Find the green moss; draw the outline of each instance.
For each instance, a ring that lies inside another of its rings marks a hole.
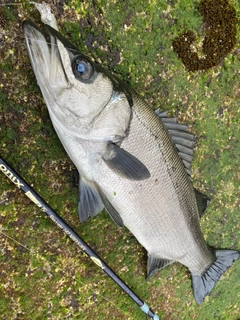
[[[207,242],[213,247],[239,249],[240,230],[239,217],[239,159],[240,91],[239,74],[240,58],[238,48],[227,54],[220,64],[205,71],[188,72],[172,48],[172,42],[180,33],[192,30],[196,35],[196,45],[199,60],[202,56],[201,39],[208,34],[202,30],[204,16],[198,12],[200,1],[181,0],[177,1],[72,1],[67,2],[62,15],[57,16],[62,33],[83,51],[99,61],[131,84],[154,107],[160,107],[178,116],[180,121],[188,124],[197,137],[197,145],[192,169],[194,185],[212,199],[201,222],[202,230]],[[35,81],[29,61],[21,29],[21,20],[29,17],[40,23],[39,16],[33,6],[14,6],[11,10],[16,20],[7,20],[0,6],[0,15],[4,37],[4,44],[0,53],[1,80],[0,85],[0,128],[1,154],[75,229],[135,291],[155,311],[164,319],[238,319],[240,312],[239,264],[238,260],[221,279],[212,293],[201,306],[196,306],[192,292],[190,275],[185,267],[175,263],[155,275],[149,282],[145,281],[147,258],[146,252],[126,228],[118,229],[105,212],[83,225],[79,223],[77,211],[78,187],[74,167],[64,151],[52,127],[47,110]],[[140,309],[68,239],[9,181],[3,177],[0,181],[0,229],[1,255],[0,309],[4,319],[99,319],[146,319]],[[239,20],[239,4],[236,0],[229,3],[234,9]],[[55,12],[62,12],[58,1]],[[237,29],[236,39],[239,44],[240,35]]]
[[[2,11],[4,18],[10,22],[14,22],[15,21],[15,17],[13,12],[10,7],[2,7]]]

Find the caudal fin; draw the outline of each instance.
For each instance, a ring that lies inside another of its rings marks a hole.
[[[196,275],[192,273],[192,279],[194,296],[197,303],[198,304],[202,303],[205,297],[210,293],[221,276],[240,256],[240,252],[232,250],[215,250],[216,258],[215,262],[207,269],[203,275]]]

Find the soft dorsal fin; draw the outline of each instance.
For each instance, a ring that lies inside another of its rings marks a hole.
[[[155,110],[156,115],[160,118],[163,124],[167,130],[172,141],[175,145],[178,151],[179,156],[182,160],[188,174],[191,178],[191,170],[190,172],[193,156],[193,149],[195,145],[195,137],[187,131],[188,127],[185,125],[179,124],[177,123],[177,119],[173,117],[167,117],[168,112],[166,111],[162,112],[158,109]]]
[[[204,215],[206,209],[209,204],[210,200],[209,198],[200,192],[196,189],[194,188],[197,204],[200,218]]]

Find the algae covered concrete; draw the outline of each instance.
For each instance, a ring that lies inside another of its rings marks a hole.
[[[193,184],[212,199],[201,222],[203,233],[209,245],[218,248],[240,249],[240,174],[239,170],[240,148],[240,39],[239,26],[240,8],[239,1],[219,1],[214,20],[217,31],[208,22],[200,9],[207,5],[213,12],[218,3],[213,0],[199,1],[180,0],[130,1],[49,1],[55,13],[61,33],[82,50],[127,81],[154,108],[160,107],[178,117],[179,121],[187,124],[197,140],[193,165]],[[27,18],[40,24],[40,17],[34,6],[27,3],[7,1],[1,1],[0,12],[0,131],[1,154],[42,196],[99,254],[162,319],[240,319],[240,261],[236,262],[222,277],[211,294],[200,307],[196,305],[193,297],[189,271],[177,262],[157,273],[149,282],[145,282],[147,257],[145,251],[127,229],[119,229],[104,212],[82,226],[77,217],[78,176],[72,163],[67,156],[54,131],[30,65],[21,26],[22,21]],[[59,230],[9,181],[2,175],[0,185],[0,311],[1,319],[145,319],[144,313],[109,279]],[[192,72],[186,62],[191,62],[192,56],[206,63],[207,68]],[[206,39],[210,39],[215,66],[209,68],[209,56],[203,48]],[[217,12],[230,12],[234,15],[228,26],[221,16],[217,22]],[[232,39],[227,51],[221,42],[225,39]],[[176,53],[176,49],[184,48],[184,60]],[[193,36],[191,44],[187,35]],[[223,38],[215,36],[221,34]]]

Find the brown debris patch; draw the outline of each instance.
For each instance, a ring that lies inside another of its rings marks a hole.
[[[188,31],[182,34],[173,41],[173,49],[189,71],[205,70],[210,68],[219,64],[234,47],[236,43],[236,35],[238,19],[237,18],[235,9],[225,0],[201,0],[199,8],[199,13],[204,16],[203,20],[204,24],[205,36],[202,45],[203,57],[199,57],[198,52],[193,50],[192,46],[196,40],[196,36],[192,31]]]

